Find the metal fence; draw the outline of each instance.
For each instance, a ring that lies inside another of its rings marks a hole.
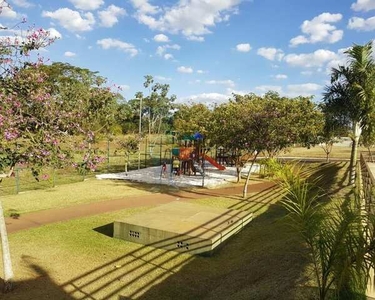
[[[0,196],[5,195],[16,194],[30,190],[43,189],[51,188],[63,184],[78,182],[102,173],[112,173],[125,171],[125,164],[130,171],[135,169],[161,165],[165,160],[168,164],[171,159],[171,153],[176,141],[174,137],[169,135],[159,135],[142,139],[140,151],[127,156],[121,150],[116,139],[98,141],[99,155],[106,159],[95,172],[91,172],[84,174],[80,174],[75,168],[54,169],[48,168],[43,170],[37,181],[31,174],[31,170],[24,168],[16,167],[11,177],[3,179],[0,185]]]

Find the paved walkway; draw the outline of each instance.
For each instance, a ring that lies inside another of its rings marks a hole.
[[[104,213],[111,212],[128,208],[147,206],[162,204],[177,200],[190,200],[203,198],[242,194],[242,186],[231,187],[215,189],[206,189],[191,191],[180,191],[175,193],[171,192],[167,193],[157,193],[149,195],[136,196],[125,198],[72,206],[64,208],[39,211],[21,215],[18,219],[9,218],[5,218],[8,233],[11,233],[52,223]],[[254,193],[263,191],[273,186],[273,182],[263,182],[259,183],[252,183],[248,188],[248,193]]]

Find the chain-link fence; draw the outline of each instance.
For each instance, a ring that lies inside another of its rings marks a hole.
[[[33,177],[30,170],[26,168],[16,167],[11,177],[3,179],[0,185],[0,195],[5,195],[16,194],[31,190],[51,188],[60,185],[82,181],[88,178],[93,177],[97,174],[107,173],[124,172],[126,167],[129,170],[136,170],[135,169],[161,165],[164,161],[169,163],[171,159],[171,153],[176,141],[174,137],[170,135],[160,135],[156,136],[146,137],[142,139],[140,147],[141,151],[136,152],[126,156],[118,144],[118,138],[98,141],[99,154],[106,159],[104,161],[95,172],[91,172],[84,174],[80,174],[76,169],[72,167],[61,169],[56,169],[48,168],[44,169],[38,178],[38,180]]]

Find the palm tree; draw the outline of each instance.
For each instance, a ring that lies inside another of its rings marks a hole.
[[[326,110],[334,115],[339,119],[345,123],[350,123],[352,130],[351,138],[352,140],[352,148],[350,162],[350,167],[349,184],[351,185],[355,183],[356,172],[357,152],[359,140],[363,129],[367,127],[370,123],[370,117],[374,110],[375,92],[375,65],[373,57],[373,50],[372,41],[364,45],[356,45],[344,52],[348,57],[348,61],[347,66],[341,66],[332,69],[331,78],[331,85],[326,87],[323,99],[326,105]]]
[[[310,182],[301,176],[301,167],[284,165],[278,167],[277,175],[281,179],[280,183],[286,193],[281,203],[288,213],[287,218],[294,229],[301,237],[305,243],[308,256],[312,266],[319,293],[319,300],[331,299],[331,295],[336,295],[335,299],[365,299],[366,286],[369,279],[369,270],[374,265],[375,251],[374,229],[375,221],[374,217],[363,214],[361,210],[361,199],[357,196],[342,200],[336,199],[327,202],[325,193],[317,187],[317,182]]]

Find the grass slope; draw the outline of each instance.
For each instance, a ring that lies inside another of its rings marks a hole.
[[[236,300],[241,299],[314,299],[313,295],[315,291],[307,259],[303,254],[304,247],[296,233],[291,230],[284,221],[285,211],[277,203],[281,196],[280,189],[271,189],[252,195],[245,200],[232,196],[195,200],[197,204],[251,211],[257,216],[245,229],[232,238],[211,257],[193,256],[144,246],[111,238],[101,232],[110,232],[110,224],[115,219],[137,213],[148,208],[131,209],[45,226],[9,235],[18,288],[12,293],[5,296],[10,300],[33,299],[172,299]],[[327,192],[343,191],[342,186],[348,163],[333,163],[329,164],[307,164],[305,175],[315,177],[323,175],[322,186]]]

